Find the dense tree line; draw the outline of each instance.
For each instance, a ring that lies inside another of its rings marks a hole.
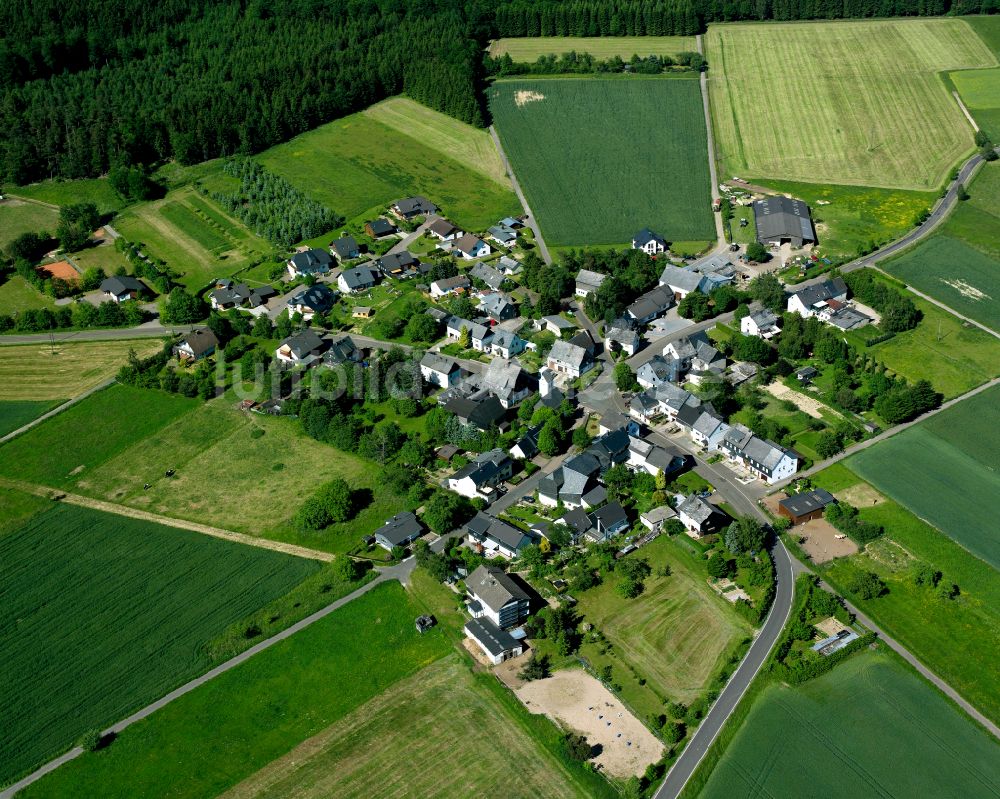
[[[589,54],[571,51],[558,55],[554,54],[541,56],[533,63],[516,63],[508,53],[495,59],[487,57],[485,61],[486,73],[500,77],[525,74],[601,74],[630,72],[636,74],[658,74],[668,71],[705,71],[707,63],[702,55],[696,52],[679,53],[676,57],[651,55],[644,57],[635,54],[628,62],[616,55],[612,58],[601,60]]]
[[[861,269],[844,275],[844,279],[851,291],[854,297],[877,311],[881,316],[879,328],[886,333],[896,333],[915,328],[923,316],[912,300],[893,287],[875,278],[871,270]]]

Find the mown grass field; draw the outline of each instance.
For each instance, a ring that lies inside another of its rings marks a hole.
[[[40,292],[19,275],[13,274],[0,286],[0,314],[12,315],[21,310],[45,308],[54,308],[55,304],[52,298]]]
[[[1000,59],[1000,17],[996,16],[970,16],[963,18],[973,29],[992,52]]]
[[[172,419],[80,474],[73,490],[99,498],[174,517],[332,552],[346,551],[404,507],[404,501],[380,486],[379,465],[305,437],[296,420],[244,414],[235,410],[231,399],[220,398]],[[356,517],[312,534],[300,531],[289,520],[316,487],[339,476],[368,494],[367,504]],[[250,432],[263,429],[264,435],[255,439]],[[177,470],[171,479],[164,476],[167,469]]]
[[[740,637],[749,634],[750,629],[707,584],[704,577],[697,573],[689,555],[667,537],[661,537],[638,552],[637,557],[647,558],[655,573],[647,579],[645,592],[637,599],[624,599],[615,590],[616,580],[612,579],[577,596],[580,613],[612,642],[615,653],[631,666],[634,671],[671,700],[690,704],[704,689],[721,661]],[[655,576],[656,569],[664,562],[669,563],[673,573],[665,578]],[[605,664],[595,653],[586,648],[585,653],[599,670]],[[632,681],[622,673],[616,673],[615,681],[624,685]]]
[[[127,359],[131,349],[141,358],[161,350],[162,343],[154,339],[138,339],[117,341],[74,343],[14,345],[0,347],[0,401],[41,400],[52,400],[72,398],[114,376]]]
[[[51,500],[8,487],[0,485],[0,537],[20,528],[26,521],[37,513],[52,506]]]
[[[425,110],[414,104],[395,102],[384,108],[376,106],[373,111],[355,114],[312,130],[257,156],[266,167],[285,178],[302,191],[348,219],[376,213],[395,200],[415,194],[426,196],[441,208],[443,213],[457,224],[471,230],[483,230],[507,215],[521,213],[519,203],[508,184],[498,182],[495,162],[485,147],[483,136],[487,134]],[[411,120],[418,135],[403,132]]]
[[[0,538],[0,557],[6,573],[0,606],[6,629],[0,639],[0,658],[4,664],[4,678],[0,683],[0,724],[5,732],[0,744],[0,784],[71,746],[77,736],[89,728],[107,726],[210,666],[200,647],[225,627],[285,593],[319,567],[315,562],[74,506],[56,505],[35,517],[21,529]]]
[[[62,400],[56,399],[39,401],[21,400],[0,400],[0,437],[21,427],[59,404]]]
[[[938,415],[850,458],[848,464],[852,471],[939,529],[977,556],[1000,569],[1000,537],[995,526],[988,521],[1000,514],[1000,406],[1000,390],[994,388],[962,402]]]
[[[1000,69],[984,69],[950,72],[950,77],[959,93],[962,100],[978,124],[990,137],[994,142],[1000,139]]]
[[[0,250],[4,249],[8,244],[25,232],[44,233],[54,236],[58,220],[58,211],[47,206],[24,201],[16,198],[8,198],[0,203]]]
[[[697,78],[583,78],[540,80],[518,79],[498,81],[487,91],[495,125],[516,176],[540,224],[548,245],[629,244],[635,231],[648,226],[670,240],[714,240],[704,112]]]
[[[334,796],[344,799],[378,797],[452,797],[480,795],[503,783],[505,797],[589,797],[558,762],[538,746],[516,718],[480,682],[491,677],[476,677],[457,652],[432,664],[364,704],[222,795],[225,799],[258,799],[294,796],[306,799]],[[398,768],[401,751],[419,768]]]
[[[805,201],[810,207],[812,216],[817,229],[820,250],[827,255],[855,256],[859,247],[888,242],[900,237],[909,231],[917,214],[933,205],[937,195],[927,192],[827,184],[817,184],[763,179],[756,182]],[[752,226],[753,216],[751,208],[737,208],[733,230],[738,230],[739,216],[748,216]]]
[[[116,384],[93,395],[0,448],[0,476],[58,487],[68,487],[89,470],[122,452],[134,443],[152,434],[199,405],[198,401],[164,393]]]
[[[950,70],[996,66],[996,58],[962,19],[922,19],[804,23],[711,25],[706,40],[715,137],[721,160],[720,174],[754,179],[767,178],[932,191],[941,184],[957,161],[972,151],[972,130],[937,73]]]
[[[579,54],[586,53],[602,60],[618,56],[627,61],[635,54],[644,57],[651,55],[674,56],[682,52],[697,52],[696,36],[622,36],[592,37],[554,37],[501,38],[490,43],[489,54],[495,58],[507,54],[517,63],[534,63],[540,56],[557,55],[573,51]]]
[[[59,206],[92,201],[97,207],[100,214],[108,214],[119,210],[126,204],[113,189],[105,178],[69,180],[60,181],[52,180],[23,186],[5,185],[2,192]]]
[[[150,257],[163,260],[181,275],[180,282],[192,290],[201,290],[214,277],[231,275],[268,256],[274,250],[273,246],[247,229],[243,224],[229,216],[212,200],[197,193],[193,187],[185,187],[168,193],[164,199],[138,204],[127,209],[115,220],[115,227],[127,238],[139,244]]]
[[[879,493],[840,462],[814,476],[813,482],[858,507],[863,519],[882,525],[887,536],[852,557],[839,559],[817,567],[823,578],[835,586],[967,699],[994,721],[1000,721],[1000,686],[993,677],[995,659],[1000,633],[1000,587],[994,569],[895,501]],[[943,579],[960,587],[960,597],[950,601],[939,598],[933,589],[915,584],[914,575],[920,562],[942,571]],[[868,601],[848,591],[854,576],[863,571],[874,571],[886,583],[889,593]]]
[[[167,785],[173,797],[216,797],[398,683],[451,652],[451,644],[441,627],[419,635],[412,620],[424,610],[410,599],[397,582],[378,587],[291,637],[181,698],[126,731],[107,749],[79,758],[25,790],[24,797],[67,796],[133,797],[161,795]],[[396,752],[396,769],[406,757],[406,752]],[[184,764],[183,780],[178,778],[178,763]],[[447,728],[437,734],[451,740]],[[452,761],[457,769],[468,764]]]
[[[1000,746],[926,683],[888,655],[864,653],[849,660],[827,674],[797,688],[774,684],[765,689],[710,777],[700,797],[821,796],[832,799],[865,796],[996,796],[1000,773]]]

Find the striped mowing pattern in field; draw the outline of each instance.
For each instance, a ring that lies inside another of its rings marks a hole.
[[[487,92],[502,145],[550,246],[569,246],[629,243],[634,232],[648,226],[670,240],[709,240],[714,238],[704,116],[699,84],[694,78],[584,78],[536,80],[524,79],[497,81]]]
[[[734,25],[711,26],[706,38],[714,128],[724,175],[930,190],[939,185],[957,160],[972,150],[972,130],[937,73],[947,70],[996,66],[995,57],[964,21],[955,19],[906,20]]]
[[[836,799],[879,796],[884,797],[1000,797],[1000,746],[927,684],[887,655],[859,654],[827,674],[796,688],[772,685],[761,694],[700,795],[704,799],[744,797],[821,797]]]
[[[562,54],[570,52],[587,53],[599,59],[609,59],[617,56],[628,61],[634,54],[643,57],[651,55],[674,56],[682,52],[697,52],[696,36],[630,36],[586,37],[554,37],[505,38],[493,41],[489,49],[490,55],[495,58],[507,54],[517,63],[533,63],[541,56]]]
[[[110,724],[210,666],[199,647],[229,625],[285,593],[319,567],[314,562],[264,550],[226,543],[193,533],[68,505],[56,505],[30,520],[23,528],[0,538],[0,557],[5,573],[0,599],[0,617],[4,626],[0,641],[0,658],[4,675],[0,686],[0,784],[65,749],[85,730]]]

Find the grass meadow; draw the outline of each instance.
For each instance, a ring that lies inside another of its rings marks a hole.
[[[301,743],[329,728],[370,700],[451,652],[452,645],[441,627],[419,635],[412,620],[424,610],[412,601],[398,583],[392,582],[376,588],[300,632],[174,702],[123,732],[110,747],[74,760],[25,790],[23,797],[99,796],[108,798],[161,795],[168,785],[172,797],[215,797],[248,778]],[[407,756],[405,751],[394,752],[396,770]],[[184,764],[184,779],[178,779],[178,763]],[[379,772],[370,777],[387,778]]]
[[[951,72],[949,76],[957,89],[962,100],[978,124],[990,137],[994,142],[1000,139],[1000,68]]]
[[[1000,773],[1000,746],[984,731],[980,729],[924,681],[888,655],[866,653],[850,659],[827,674],[798,687],[771,684],[761,694],[699,795],[705,799],[762,796],[821,796],[833,799],[866,796],[996,796]]]
[[[192,290],[200,290],[214,277],[231,275],[267,257],[274,249],[270,244],[247,229],[242,223],[226,214],[214,201],[198,193],[193,187],[188,186],[169,192],[164,199],[138,204],[127,209],[115,220],[115,227],[127,238],[141,245],[148,256],[164,261],[181,275],[180,282]]]
[[[56,399],[38,401],[26,400],[6,400],[0,399],[0,436],[3,436],[19,428],[60,404],[62,400]]]
[[[1000,59],[1000,17],[996,16],[970,16],[964,18],[991,51]]]
[[[86,202],[94,203],[101,214],[108,214],[119,210],[124,206],[124,202],[104,177],[94,179],[64,180],[51,180],[24,186],[4,185],[3,192],[57,206]]]
[[[380,212],[385,206],[402,197],[418,194],[428,197],[456,224],[472,230],[483,230],[507,215],[521,213],[520,206],[506,178],[500,179],[496,159],[487,146],[487,134],[409,102],[396,100],[324,125],[259,154],[258,160],[309,196],[349,219]]]
[[[994,388],[964,401],[934,417],[850,458],[848,464],[858,475],[932,524],[978,557],[1000,570],[1000,536],[990,520],[1000,516],[1000,397],[1000,388]]]
[[[495,124],[512,167],[550,246],[626,244],[637,230],[648,226],[672,241],[714,240],[704,114],[698,80],[693,76],[681,78],[659,77],[643,78],[618,76],[613,78],[507,79],[495,82],[487,92]]]
[[[0,658],[4,664],[4,680],[0,682],[0,726],[6,731],[0,744],[0,784],[69,747],[86,729],[106,726],[210,667],[201,646],[225,627],[285,593],[319,567],[315,562],[74,506],[56,505],[32,518],[21,529],[0,537],[0,556],[6,575],[0,602],[6,629],[0,639]]]
[[[938,74],[943,71],[997,66],[997,59],[962,19],[916,19],[765,24],[712,25],[706,37],[706,55],[712,67],[709,77],[715,136],[724,175],[933,191],[941,185],[957,161],[972,151],[972,130]]]
[[[28,309],[55,308],[54,299],[40,292],[19,275],[11,274],[4,283],[0,284],[0,314],[11,315],[19,311]]]
[[[651,55],[674,56],[682,52],[697,52],[697,42],[695,36],[630,36],[578,37],[553,36],[549,37],[503,38],[490,43],[489,54],[495,58],[508,54],[515,63],[534,63],[540,56],[557,55],[570,52],[587,53],[602,61],[617,56],[627,61],[634,55],[645,57]]]
[[[73,398],[113,376],[126,361],[130,350],[134,350],[140,358],[160,351],[163,344],[154,338],[119,341],[18,345],[0,346],[0,401],[52,400]]]
[[[51,500],[6,486],[0,485],[0,537],[19,529],[29,519],[37,513],[52,506]]]
[[[336,796],[342,799],[419,796],[423,799],[481,795],[500,783],[505,785],[504,795],[513,799],[542,796],[560,799],[590,796],[559,762],[538,745],[520,723],[519,714],[511,713],[481,681],[494,679],[488,675],[475,676],[460,654],[453,652],[362,705],[220,796],[226,799],[266,799],[291,796],[307,799]],[[420,767],[409,769],[398,768],[400,753]]]
[[[58,211],[51,207],[14,198],[8,198],[0,202],[0,250],[4,249],[7,245],[23,233],[31,232],[36,233],[46,233],[54,237],[58,220]]]
[[[1000,589],[994,569],[894,500],[879,493],[841,462],[814,475],[813,482],[858,507],[862,518],[883,526],[887,535],[855,555],[816,566],[823,578],[833,585],[987,716],[1000,722],[1000,687],[993,677],[1000,630]],[[943,580],[959,585],[960,595],[951,601],[940,598],[932,588],[915,585],[914,573],[921,562],[941,571]],[[863,571],[875,571],[888,587],[888,593],[875,599],[866,600],[846,590],[855,575]]]

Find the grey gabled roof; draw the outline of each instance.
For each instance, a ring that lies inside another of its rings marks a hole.
[[[343,271],[340,276],[349,289],[354,289],[374,283],[376,279],[375,273],[371,269],[364,267],[359,267],[352,269]]]
[[[389,271],[400,269],[406,269],[419,263],[418,259],[408,251],[405,250],[401,252],[387,254],[378,259],[378,264],[381,269]]]
[[[182,340],[194,355],[198,356],[218,346],[218,339],[212,330],[206,327],[193,330],[186,336]]]
[[[501,273],[488,264],[480,262],[475,265],[470,271],[471,276],[480,280],[493,290],[498,290],[502,284],[505,278]]]
[[[351,258],[358,252],[359,248],[357,242],[354,237],[350,235],[346,235],[332,241],[330,245],[340,258]]]
[[[381,236],[392,232],[395,230],[395,226],[385,218],[379,217],[365,223],[369,225],[376,236]]]
[[[288,302],[289,307],[300,306],[320,312],[324,312],[333,306],[336,297],[333,291],[323,284],[316,284],[295,294]]]
[[[498,612],[512,601],[528,601],[529,597],[515,581],[501,569],[497,567],[481,565],[472,572],[465,580],[467,589],[471,592],[487,607],[494,612]]]
[[[651,241],[655,241],[665,246],[666,242],[665,239],[648,228],[644,228],[633,236],[633,247],[642,247]]]
[[[446,323],[446,328],[460,331],[462,327],[466,328],[470,335],[470,339],[481,340],[485,339],[491,331],[486,326],[455,316],[450,316]]]
[[[576,276],[576,283],[578,286],[582,285],[594,289],[598,289],[607,277],[607,275],[589,270],[581,269]]]
[[[612,502],[592,512],[593,518],[601,523],[605,528],[609,528],[627,520],[627,516],[623,507],[617,502]]]
[[[778,238],[798,238],[814,241],[815,235],[808,206],[802,201],[778,195],[755,201],[753,206],[758,239],[762,241]]]
[[[693,271],[681,268],[668,264],[665,267],[659,279],[660,286],[669,286],[678,290],[686,292],[692,292],[698,289],[702,282],[703,276]]]
[[[441,373],[450,374],[460,369],[460,366],[454,360],[445,357],[433,352],[427,352],[421,360],[420,365]]]
[[[467,622],[464,627],[465,631],[474,638],[494,657],[499,657],[521,645],[511,634],[501,629],[488,618],[475,618]]]
[[[290,260],[297,271],[304,274],[328,271],[332,262],[332,256],[328,251],[314,248],[306,251],[294,254]]]
[[[509,297],[499,292],[492,292],[482,297],[479,310],[491,316],[498,316],[502,314],[506,308],[515,306]]]
[[[391,519],[375,531],[375,535],[385,538],[393,546],[397,546],[420,535],[423,529],[416,516],[411,512],[402,512]]]
[[[279,347],[288,346],[294,355],[300,358],[324,346],[325,342],[316,332],[308,328],[292,335],[281,341]]]
[[[766,328],[775,325],[778,319],[777,315],[767,308],[754,311],[749,314],[750,319],[756,324],[758,328]]]
[[[403,215],[420,214],[427,214],[436,213],[439,208],[423,196],[414,196],[398,200],[394,205]]]
[[[718,430],[719,426],[725,423],[714,413],[704,410],[692,426],[692,430],[708,438]]]
[[[677,509],[678,513],[682,513],[699,523],[703,523],[709,519],[715,512],[714,507],[699,497],[695,494],[692,494],[687,497],[679,504]]]
[[[558,340],[554,342],[549,354],[548,358],[558,362],[567,364],[577,368],[581,368],[588,358],[588,352],[583,348],[568,341]]]
[[[800,516],[823,508],[837,500],[830,492],[823,489],[817,489],[791,496],[780,501],[779,505],[787,510],[794,516]]]
[[[135,278],[127,275],[125,276],[114,276],[107,278],[101,283],[100,288],[102,292],[108,293],[118,296],[131,291],[140,292],[145,290],[145,285]]]
[[[465,275],[457,275],[433,281],[432,286],[436,286],[438,290],[445,292],[458,288],[464,288],[470,285],[469,278]]]
[[[429,231],[440,236],[449,236],[460,230],[455,225],[445,218],[439,218],[432,223],[429,227]]]
[[[452,248],[467,255],[473,255],[474,250],[484,243],[481,239],[471,233],[467,233],[452,242]]]
[[[847,293],[847,287],[843,279],[838,277],[831,280],[827,280],[804,288],[796,292],[792,296],[797,297],[804,306],[808,308],[820,302],[825,302]]]

